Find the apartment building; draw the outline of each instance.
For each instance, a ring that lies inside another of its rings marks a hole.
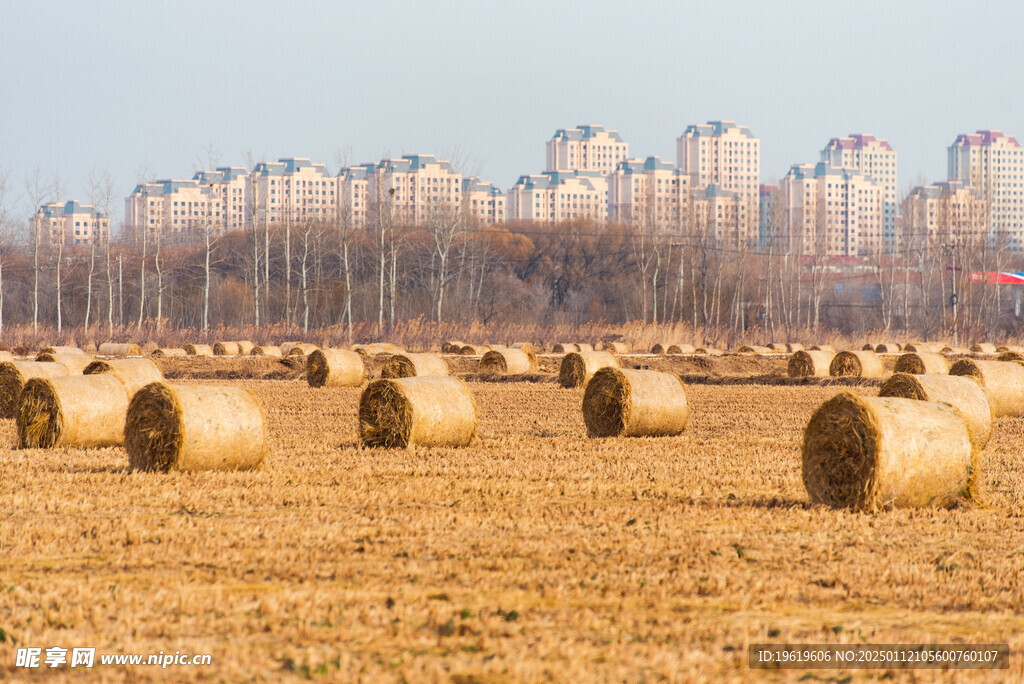
[[[779,189],[778,185],[763,184],[759,185],[759,218],[758,245],[763,247],[768,244],[773,232],[778,232],[783,228],[778,224],[781,213],[776,211],[776,207],[780,206]]]
[[[608,175],[614,171],[618,163],[629,159],[629,147],[616,130],[605,129],[602,125],[582,125],[569,129],[558,129],[546,145],[546,172],[559,172],[585,171]]]
[[[248,207],[248,221],[279,223],[287,221],[298,222],[333,220],[336,215],[338,198],[338,179],[328,173],[324,164],[313,163],[307,158],[280,158],[277,162],[261,162],[257,164],[245,185],[245,197],[243,205]]]
[[[645,158],[620,161],[609,178],[608,211],[609,220],[627,222],[638,220],[642,215],[648,221],[662,229],[683,229],[688,220],[691,197],[690,177],[676,169],[671,163],[662,161],[656,155]]]
[[[898,175],[898,154],[887,141],[868,134],[853,134],[848,136],[831,139],[822,151],[820,160],[829,164],[832,168],[854,170],[882,185],[884,189],[884,213],[883,240],[886,247],[891,248],[897,243],[898,237],[896,228],[899,202],[897,193]]]
[[[974,190],[988,210],[987,229],[992,236],[999,235],[1017,250],[1024,248],[1024,152],[1016,139],[997,130],[981,130],[974,134],[960,134],[948,149],[948,181],[957,180]]]
[[[222,210],[219,223],[219,229],[224,231],[243,229],[250,224],[246,202],[246,192],[249,175],[244,167],[230,166],[232,167],[219,167],[213,171],[198,171],[192,178],[200,185],[209,186],[213,194],[218,198]]]
[[[194,179],[166,179],[137,185],[125,202],[125,228],[127,240],[137,243],[141,242],[145,230],[145,238],[152,242],[159,237],[165,243],[177,243],[198,240],[209,230],[218,233],[223,231],[224,213],[219,194],[208,184],[204,184]]]
[[[985,204],[977,188],[965,185],[961,180],[951,180],[913,188],[908,198],[907,210],[903,217],[906,241],[921,244],[925,239],[943,243],[964,239],[984,238],[988,236],[988,219]]]
[[[487,225],[492,225],[506,222],[506,196],[489,181],[482,181],[475,175],[462,179],[462,197],[463,209],[471,222]]]
[[[46,203],[38,209],[30,220],[30,235],[39,230],[41,244],[72,246],[70,245],[104,245],[109,239],[109,219],[91,205],[82,204],[76,201]]]
[[[508,192],[507,213],[509,220],[520,220],[554,222],[573,219],[586,218],[603,221],[608,219],[609,178],[597,171],[577,171],[567,172],[548,171],[538,174],[521,176]]]

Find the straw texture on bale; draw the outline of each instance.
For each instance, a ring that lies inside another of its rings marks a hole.
[[[651,348],[651,354],[666,354],[670,346],[672,346],[672,343],[666,342],[656,342]]]
[[[143,356],[142,348],[138,345],[133,343],[117,343],[107,342],[99,345],[98,354],[102,356]]]
[[[837,353],[831,362],[829,370],[830,376],[850,376],[868,378],[881,378],[884,374],[884,365],[874,351],[860,350],[858,351],[845,351]]]
[[[977,382],[987,390],[994,417],[1015,416],[1024,415],[1024,365],[1014,362],[990,360],[978,360],[965,358],[958,361],[950,368],[949,375],[968,377]]]
[[[213,354],[216,356],[236,356],[241,353],[240,348],[238,343],[233,341],[219,341],[214,343],[213,348]]]
[[[499,350],[491,350],[482,356],[479,366],[480,372],[485,373],[512,375],[531,373],[537,370],[536,361],[529,355],[520,350],[512,349],[501,349]]]
[[[720,356],[724,354],[721,350],[711,347],[698,347],[694,353],[698,355],[705,355]]]
[[[999,354],[997,360],[1001,361],[1018,362],[1024,362],[1024,353],[1012,350],[1008,350]]]
[[[235,342],[238,346],[238,351],[239,355],[251,355],[252,350],[255,348],[255,344],[251,341],[244,340]]]
[[[57,363],[66,367],[71,375],[81,375],[86,367],[92,362],[92,358],[84,354],[78,353],[70,353],[62,352],[54,353],[40,352],[35,358],[35,362],[48,362]]]
[[[1005,345],[997,347],[997,353],[1014,352],[1024,354],[1024,347],[1017,345]]]
[[[274,345],[255,345],[249,354],[255,356],[262,356],[279,357],[283,356],[281,348]]]
[[[318,349],[317,345],[302,343],[291,346],[287,353],[288,356],[306,356]]]
[[[22,390],[25,384],[29,379],[39,377],[47,378],[69,375],[69,371],[65,366],[55,363],[41,363],[14,361],[0,363],[0,418],[15,418]]]
[[[937,401],[950,405],[959,413],[965,424],[974,447],[979,450],[984,448],[990,439],[992,428],[992,414],[987,391],[977,383],[965,377],[944,375],[916,375],[905,373],[896,373],[880,387],[879,397],[900,397],[922,401]]]
[[[512,349],[518,349],[529,355],[536,355],[537,351],[536,346],[529,342],[519,342],[512,345]]]
[[[788,376],[793,378],[804,377],[830,377],[830,365],[835,355],[833,352],[818,350],[801,351],[793,352],[790,357],[787,368]]]
[[[695,351],[693,345],[683,343],[685,344],[676,344],[670,345],[666,351],[667,355],[673,355],[690,354]]]
[[[813,415],[805,431],[802,455],[802,478],[811,500],[834,507],[870,511],[893,508],[934,507],[949,508],[964,499],[974,498],[975,478],[978,474],[970,437],[964,422],[952,407],[944,403],[897,398],[861,397],[845,391],[825,402]]]
[[[123,444],[125,421],[129,400],[126,388],[122,382],[109,373],[85,376],[73,376],[39,377],[28,380],[22,392],[17,411],[18,448],[91,447],[119,446]]]
[[[213,356],[213,350],[211,346],[206,344],[189,344],[184,347],[187,355],[193,356]]]
[[[8,351],[0,351],[0,362],[14,362],[14,357],[12,353]]]
[[[866,342],[861,348],[862,350],[867,351],[874,351],[879,344],[871,342]]]
[[[131,467],[138,470],[163,471],[247,470],[257,467],[269,452],[265,417],[261,404],[251,392],[241,387],[211,386],[191,387],[152,383],[135,394],[128,408],[125,424],[125,445]]]
[[[593,352],[594,348],[592,344],[588,343],[576,343],[577,351],[586,352]]]
[[[738,353],[745,354],[766,354],[771,353],[774,351],[768,347],[757,345],[745,345],[738,348]]]
[[[111,374],[124,384],[130,398],[139,390],[150,383],[163,381],[163,375],[159,368],[152,360],[144,358],[131,359],[117,359],[97,360],[88,365],[83,372],[84,376],[105,373]]]
[[[690,411],[683,383],[678,376],[657,371],[625,369],[606,367],[596,372],[586,387],[582,410],[589,437],[613,437],[669,436],[681,434],[689,423]]]
[[[559,376],[559,382],[562,387],[569,388],[584,387],[598,370],[607,367],[618,367],[618,360],[609,352],[602,351],[596,352],[570,352],[563,357],[560,367]]]
[[[552,352],[556,354],[562,354],[570,352],[580,351],[577,345],[572,343],[556,343],[552,348]]]
[[[442,353],[449,354],[461,354],[461,350],[465,345],[465,343],[461,341],[451,341],[443,342],[441,349]]]
[[[630,350],[629,345],[623,342],[604,342],[603,351],[609,352],[615,354],[628,354]]]
[[[970,353],[970,350],[962,347],[943,346],[941,352],[944,354],[966,354]]]
[[[483,355],[490,351],[487,347],[480,345],[473,345],[467,344],[462,347],[461,352],[462,355]]]
[[[973,353],[977,353],[992,354],[996,353],[996,348],[994,344],[988,343],[979,343],[971,345],[970,350]]]
[[[873,351],[877,353],[887,353],[892,354],[897,353],[901,350],[899,345],[894,343],[881,343],[876,345]],[[869,349],[865,349],[862,351],[872,351]]]
[[[361,438],[364,444],[371,447],[402,448],[412,445],[435,447],[459,447],[468,445],[476,434],[477,412],[473,398],[467,387],[459,379],[448,376],[424,376],[398,379],[382,379],[372,382],[362,393],[359,408],[359,426]]]
[[[40,349],[40,353],[56,354],[57,353],[74,353],[86,355],[84,351],[78,347],[72,346],[45,346]]]
[[[805,351],[805,346],[801,343],[786,343],[784,351],[791,353],[799,351]]]
[[[158,348],[151,353],[152,357],[160,358],[173,357],[183,357],[187,355],[186,351],[181,348]]]
[[[285,342],[280,344],[280,348],[283,355],[287,356],[291,349],[297,345],[302,343],[299,342]]]
[[[921,353],[919,352],[932,353],[940,353],[944,345],[936,342],[912,342],[904,345],[902,349],[904,352]]]
[[[909,352],[902,355],[895,361],[894,372],[917,374],[948,374],[950,366],[949,361],[940,354],[932,352]]]
[[[408,353],[391,356],[383,366],[381,372],[381,378],[399,378],[425,376],[445,376],[449,374],[447,364],[438,355],[427,353]]]
[[[361,355],[353,351],[338,349],[316,349],[306,357],[307,379],[308,386],[316,388],[329,387],[357,387],[361,385],[365,377],[365,368]]]
[[[820,345],[815,345],[810,348],[811,351],[825,351],[830,352],[834,354],[836,349],[831,345],[825,344]]]

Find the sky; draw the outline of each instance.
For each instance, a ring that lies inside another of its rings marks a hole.
[[[186,178],[212,160],[224,166],[297,155],[326,163],[334,173],[340,161],[361,163],[414,152],[449,157],[506,191],[520,175],[544,170],[544,144],[558,128],[595,123],[619,130],[634,157],[654,155],[675,163],[675,141],[688,125],[726,118],[747,126],[761,139],[762,183],[777,180],[795,163],[815,162],[830,137],[867,132],[886,138],[899,153],[900,189],[946,178],[946,148],[959,133],[991,128],[1024,136],[1024,61],[1020,38],[1024,3],[887,1],[883,2],[799,2],[733,0],[729,2],[391,0],[384,2],[170,0],[165,2],[0,0],[0,170],[9,177],[10,198],[21,217],[30,214],[24,179],[38,168],[45,179],[59,178],[69,198],[87,202],[90,169],[109,169],[117,189],[115,223],[123,210],[123,199],[140,179]]]

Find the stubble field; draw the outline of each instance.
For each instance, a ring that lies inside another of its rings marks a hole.
[[[265,405],[273,448],[268,462],[255,473],[132,474],[122,449],[15,451],[14,421],[0,421],[0,629],[0,679],[49,678],[51,672],[15,668],[17,646],[95,646],[98,653],[211,653],[211,667],[95,666],[90,680],[275,681],[310,678],[331,681],[722,681],[744,679],[796,681],[809,673],[749,671],[746,645],[761,642],[1010,642],[1011,672],[854,671],[855,680],[882,678],[912,681],[1004,681],[1024,678],[1024,532],[1020,448],[1024,419],[999,419],[985,455],[988,506],[944,511],[896,511],[867,515],[810,506],[800,479],[800,435],[814,408],[837,391],[836,387],[692,384],[686,389],[694,413],[687,433],[677,438],[588,440],[579,409],[583,392],[550,384],[470,382],[481,415],[478,437],[471,448],[385,451],[359,448],[356,423],[357,389],[310,389],[300,380],[176,380],[191,383],[228,382],[251,388]],[[841,672],[815,671],[810,681],[843,681]],[[66,666],[52,674],[77,680]]]

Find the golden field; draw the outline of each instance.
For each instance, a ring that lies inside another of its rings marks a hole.
[[[478,436],[469,449],[362,450],[355,421],[359,389],[312,389],[284,372],[274,379],[174,380],[189,383],[227,382],[252,388],[264,404],[273,446],[269,461],[254,473],[130,473],[123,449],[16,451],[14,421],[0,421],[0,629],[0,679],[53,679],[51,672],[14,667],[17,646],[95,646],[98,652],[213,654],[211,667],[99,666],[88,672],[90,681],[404,681],[417,682],[802,680],[1004,681],[1024,679],[1024,484],[1019,445],[1024,437],[1024,419],[1000,419],[985,454],[987,506],[858,514],[809,505],[800,477],[800,438],[811,413],[839,387],[691,384],[686,391],[694,413],[686,434],[672,439],[586,439],[580,407],[584,390],[565,390],[552,383],[470,382],[480,415]],[[761,642],[1010,642],[1012,671],[750,671],[746,645]],[[785,363],[773,360],[751,374],[778,371]],[[64,665],[55,678],[81,679]],[[852,390],[875,395],[875,386]]]

